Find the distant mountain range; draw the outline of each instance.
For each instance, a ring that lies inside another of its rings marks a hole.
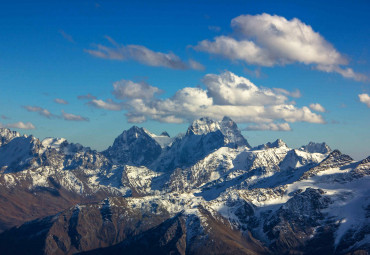
[[[41,141],[35,137],[23,135],[5,128],[0,129],[0,254],[234,254],[369,254],[370,247],[370,157],[360,161],[356,161],[323,143],[310,143],[294,150],[280,139],[253,148],[242,135],[235,122],[226,116],[221,122],[205,118],[195,120],[189,127],[185,134],[172,138],[166,132],[156,135],[145,129],[134,126],[117,137],[112,146],[101,152],[68,141],[62,138],[47,138]]]

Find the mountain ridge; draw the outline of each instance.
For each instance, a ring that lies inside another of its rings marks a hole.
[[[21,243],[32,254],[101,254],[126,250],[138,253],[216,254],[280,254],[290,252],[302,254],[339,254],[370,251],[370,213],[369,183],[370,177],[370,157],[358,162],[337,150],[332,150],[324,143],[310,143],[299,148],[289,148],[281,139],[252,148],[241,134],[235,123],[227,116],[221,121],[214,121],[208,118],[202,118],[193,122],[185,135],[176,137],[164,147],[155,138],[169,137],[164,134],[158,136],[143,128],[133,127],[118,136],[112,146],[101,153],[63,139],[47,138],[41,141],[32,136],[24,136],[5,129],[0,130],[0,164],[0,231],[0,247],[12,242]],[[3,250],[2,254],[22,254],[23,248],[15,246]],[[154,250],[140,249],[145,243]],[[134,224],[145,227],[134,230]]]

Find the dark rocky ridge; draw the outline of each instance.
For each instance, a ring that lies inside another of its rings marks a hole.
[[[150,165],[154,160],[158,158],[162,150],[159,144],[151,137],[145,132],[143,128],[134,126],[126,131],[116,138],[112,146],[111,146],[106,150],[102,152],[105,156],[117,164]]]

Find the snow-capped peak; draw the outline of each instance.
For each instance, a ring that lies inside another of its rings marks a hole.
[[[164,131],[159,135],[161,136],[165,136],[170,137],[170,135],[165,131]]]
[[[4,128],[0,128],[0,146],[4,145],[14,138],[16,137],[20,137],[21,136],[20,133],[19,133],[15,131],[11,131],[10,129]]]
[[[187,135],[205,135],[212,132],[220,131],[224,135],[226,139],[228,144],[232,146],[245,146],[251,148],[247,141],[242,135],[235,122],[226,116],[220,121],[215,121],[207,117],[204,117],[194,121],[188,129],[187,131]]]
[[[270,146],[268,147],[273,148],[288,147],[286,143],[280,139],[278,139],[272,143],[269,143]]]
[[[187,134],[202,135],[209,134],[207,133],[214,132],[221,129],[219,122],[213,120],[207,117],[202,117],[202,118],[195,120],[188,129]]]
[[[320,153],[325,154],[331,152],[331,148],[324,142],[323,143],[319,143],[309,142],[310,143],[304,146],[301,146],[301,148],[299,148],[299,150],[304,151],[311,153]]]
[[[143,128],[144,131],[158,143],[161,147],[161,148],[165,148],[171,144],[173,140],[170,136],[166,131],[163,132],[159,135],[154,134],[147,130],[148,129]]]
[[[123,133],[117,137],[114,141],[113,145],[102,153],[109,158],[115,163],[125,164],[128,163],[136,165],[146,165],[152,162],[158,157],[162,150],[160,144],[153,138],[156,136],[143,128],[141,128],[134,126],[127,130],[123,131]]]
[[[271,148],[275,148],[288,147],[286,143],[280,139],[277,139],[277,140],[271,143],[272,142],[269,142],[265,144],[260,145],[253,148],[255,150],[262,150]]]
[[[43,139],[41,143],[46,148],[52,148],[58,150],[59,150],[60,147],[62,143],[66,141],[66,139],[64,138],[56,138],[48,137],[44,139]]]

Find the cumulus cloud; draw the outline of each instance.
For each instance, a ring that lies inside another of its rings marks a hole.
[[[202,66],[199,63],[196,65],[192,62],[188,64],[181,60],[178,56],[171,52],[168,53],[156,52],[145,47],[140,45],[123,45],[116,42],[110,37],[106,36],[106,39],[111,43],[110,47],[99,44],[96,45],[96,49],[84,49],[87,53],[95,57],[100,58],[114,60],[133,60],[146,65],[160,67],[165,67],[173,69],[187,69],[191,68],[198,69]]]
[[[335,72],[347,78],[351,78],[357,80],[363,80],[368,79],[364,75],[354,72],[351,68],[343,67],[348,65],[348,60],[317,32],[316,32],[308,25],[296,18],[289,20],[283,17],[264,13],[260,15],[242,15],[235,18],[230,22],[234,32],[233,36],[218,36],[211,40],[203,40],[193,47],[196,51],[202,51],[221,56],[233,60],[238,60],[243,61],[249,64],[264,66],[284,65],[294,63],[300,63],[308,65],[313,65],[315,69],[327,72]]]
[[[123,109],[123,104],[121,103],[117,103],[110,99],[109,99],[106,101],[101,100],[97,99],[94,99],[86,103],[94,107],[104,109],[106,110],[119,111]]]
[[[153,98],[155,94],[158,94],[162,92],[159,88],[151,86],[144,82],[139,83],[128,80],[121,80],[113,83],[113,87],[114,89],[112,93],[117,99],[122,99],[120,100],[127,99],[139,98],[144,99],[149,99]]]
[[[370,97],[369,95],[364,93],[365,94],[360,94],[358,95],[360,102],[361,102],[367,105],[367,107],[369,107],[370,109]]]
[[[66,101],[66,100],[58,98],[54,99],[54,102],[60,104],[64,104],[65,105],[69,103]]]
[[[73,121],[89,121],[89,119],[85,117],[82,117],[82,116],[69,113],[67,113],[62,110],[62,116],[64,120]]]
[[[230,72],[226,72],[221,75],[208,74],[203,78],[203,82],[206,86],[208,90],[208,95],[213,99],[215,104],[220,105],[263,105],[280,104],[286,101],[287,97],[281,94],[275,94],[272,90],[268,89],[263,89],[259,88],[246,78],[237,76]]]
[[[267,130],[274,131],[291,131],[291,128],[289,124],[287,123],[266,123],[268,124],[264,124],[250,125],[245,128],[245,130],[250,131],[263,131]]]
[[[68,41],[73,43],[75,42],[72,36],[68,34],[64,31],[63,30],[59,30],[59,32],[63,37],[64,39],[68,40]]]
[[[313,103],[309,105],[310,108],[315,111],[321,112],[325,112],[326,110],[323,106],[318,103]]]
[[[204,75],[203,82],[206,89],[195,87],[186,87],[179,90],[171,97],[163,99],[156,98],[156,94],[160,89],[146,84],[137,85],[136,83],[126,81],[113,84],[115,97],[122,100],[122,104],[126,111],[126,115],[129,122],[143,122],[149,119],[169,123],[181,123],[185,121],[190,121],[203,116],[208,116],[214,119],[221,119],[225,116],[229,116],[237,122],[243,123],[266,124],[265,130],[288,130],[287,124],[273,124],[284,122],[297,122],[326,123],[321,115],[314,113],[308,107],[304,106],[300,108],[292,104],[289,100],[291,92],[275,90],[259,87],[246,78],[238,76],[230,72],[226,71],[220,75],[212,74]],[[132,84],[136,84],[137,88],[132,91],[128,89]]]
[[[22,129],[26,129],[30,130],[31,129],[35,129],[35,127],[31,122],[27,122],[25,123],[20,121],[20,122],[13,123],[7,124],[1,124],[0,122],[0,127],[5,128],[13,128]]]
[[[58,117],[57,116],[51,113],[51,112],[44,108],[37,106],[23,106],[23,108],[27,110],[29,112],[36,112],[40,114],[40,115],[49,119],[54,117]]]
[[[247,62],[248,64],[252,64],[266,66],[272,66],[275,64],[273,59],[268,55],[266,51],[261,48],[251,41],[239,41],[233,38],[225,36],[214,37],[214,41],[204,40],[198,43],[199,44],[193,48],[196,50],[201,51],[205,51],[209,53],[219,55],[226,58],[233,60],[241,60]]]

